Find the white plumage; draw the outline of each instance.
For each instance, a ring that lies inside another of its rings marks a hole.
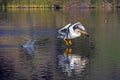
[[[69,40],[69,41],[67,41],[67,43],[66,44],[69,44],[69,43],[72,44],[71,42],[70,39],[73,39],[81,36],[81,33],[88,35],[88,33],[86,32],[86,30],[84,27],[80,22],[78,22],[74,24],[72,26],[71,23],[68,24],[67,25],[59,30],[58,30],[58,33],[61,34],[58,36],[59,38],[63,38],[64,40]],[[65,42],[66,42],[66,41]]]

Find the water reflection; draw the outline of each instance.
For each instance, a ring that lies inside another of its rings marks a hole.
[[[43,35],[38,39],[33,39],[37,37],[33,35],[32,35],[32,38],[25,42],[25,43],[21,46],[27,50],[29,54],[33,53],[34,52],[36,48],[45,48],[50,46],[52,41],[50,38],[51,37],[43,37]],[[46,36],[45,34],[44,36]]]
[[[53,59],[53,54],[52,56],[53,52],[52,52],[54,48],[55,47],[49,47],[48,44],[49,46],[52,42],[52,40],[51,42],[52,38],[46,37],[42,37],[42,34],[39,39],[33,39],[33,38],[27,41],[26,44],[23,44],[27,46],[22,49],[21,48],[21,53],[22,61],[20,62],[24,62],[24,65],[25,69],[22,69],[26,72],[29,72],[29,74],[25,74],[26,76],[25,75],[26,79],[24,80],[28,79],[33,80],[54,80],[52,79],[53,77],[53,61],[55,61],[51,59]],[[23,73],[21,73],[18,69],[19,73],[19,74],[23,75]],[[21,67],[23,67],[22,64]],[[43,36],[45,36],[44,34]],[[52,37],[51,35],[50,37]],[[30,43],[30,47],[29,45]],[[45,40],[46,39],[48,40]]]
[[[82,58],[82,56],[72,53],[72,50],[74,49],[70,48],[66,48],[63,52],[62,54],[58,55],[58,64],[61,69],[62,67],[62,71],[66,73],[67,73],[68,76],[72,76],[73,74],[76,75],[81,75],[85,68],[87,63],[88,63],[88,58]]]
[[[84,11],[76,9],[72,10],[61,10],[54,12],[56,11],[46,10],[25,10],[21,9],[23,10],[11,10],[6,13],[0,13],[0,80],[112,80],[110,79],[119,80],[120,78],[120,61],[119,63],[120,57],[119,58],[120,54],[119,55],[120,49],[119,50],[120,44],[120,36],[119,38],[120,30],[119,32],[120,19],[119,15],[120,11],[119,10],[109,11],[109,12],[105,10],[94,10]],[[64,44],[63,42],[59,40],[57,41],[55,35],[56,37],[55,29],[61,27],[67,23],[71,22],[72,23],[77,22],[75,21],[79,21],[83,23],[86,27],[90,34],[90,40],[86,39],[83,35],[80,39],[74,39],[73,42],[74,42],[73,46],[67,47],[62,44]],[[25,48],[21,48],[21,44],[22,45],[29,41],[30,39],[39,40],[34,42],[34,47]],[[73,12],[75,13],[71,13],[71,11]],[[83,68],[80,67],[83,66]],[[66,77],[69,76],[71,77]]]
[[[40,68],[34,67],[34,68],[40,71],[36,74],[41,74],[38,76],[41,76],[41,79],[46,76],[50,78],[54,78],[52,77],[55,76],[56,72],[58,73],[62,71],[64,74],[63,76],[66,76],[67,74],[67,77],[73,77],[73,75],[78,76],[83,76],[83,74],[85,70],[86,66],[88,62],[88,56],[82,55],[81,54],[81,53],[86,54],[86,52],[82,51],[81,51],[77,48],[75,47],[81,47],[76,45],[72,46],[65,46],[61,45],[64,43],[61,43],[57,42],[58,45],[54,45],[56,41],[54,40],[56,40],[53,35],[51,37],[50,35],[45,37],[45,33],[44,35],[39,35],[39,38],[38,39],[34,39],[37,37],[33,35],[35,37],[33,38],[32,38],[27,41],[26,42],[23,46],[25,49],[24,48],[23,52],[24,50],[23,55],[27,54],[25,55],[29,58],[31,58],[30,61],[32,62],[30,62],[33,66],[35,65],[34,60],[37,60],[39,57],[39,61],[35,64]],[[58,51],[54,54],[54,50],[55,52],[57,47]],[[30,72],[33,74],[34,74],[34,72]],[[57,64],[55,64],[56,62],[57,60]],[[58,41],[60,41],[59,39]],[[84,41],[83,39],[82,41]],[[65,77],[61,77],[63,78]],[[41,63],[43,64],[40,64]],[[57,76],[58,78],[58,75]]]

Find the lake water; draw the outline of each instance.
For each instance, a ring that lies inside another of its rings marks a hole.
[[[120,22],[120,10],[111,10],[79,9],[58,10],[46,9],[15,9],[13,10],[9,10],[6,12],[0,12],[0,80],[119,80],[120,78]],[[76,22],[81,22],[89,33],[91,37],[87,37],[83,35],[79,38],[73,39],[72,42],[73,42],[72,46],[66,46],[62,39],[57,38],[58,32],[57,34],[57,30],[69,23],[74,23]],[[25,45],[29,43],[29,47]]]

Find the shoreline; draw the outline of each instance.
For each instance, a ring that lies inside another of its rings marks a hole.
[[[0,7],[2,9],[12,9],[17,8],[18,9],[22,9],[26,8],[27,9],[32,8],[30,9],[35,8],[42,8],[40,9],[44,8],[42,9],[46,8],[55,9],[68,8],[74,8],[87,9],[99,9],[100,8],[107,9],[105,8],[112,9],[120,8],[120,6],[116,6],[118,5],[114,6],[110,5],[112,4],[107,5],[105,4],[103,5],[96,6],[92,5],[81,5],[83,6],[79,5],[69,5],[71,6],[67,5],[68,6],[54,5],[50,6],[46,5],[29,5],[31,6],[25,5],[20,5],[8,6],[4,6]]]

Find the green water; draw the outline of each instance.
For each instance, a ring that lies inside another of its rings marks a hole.
[[[41,9],[33,9],[29,10],[23,9],[18,9],[14,10],[9,10],[6,12],[0,12],[0,68],[0,79],[3,80],[119,80],[120,76],[119,77],[120,71],[120,62],[119,64],[120,56],[119,58],[120,54],[119,55],[120,49],[119,50],[120,45],[120,35],[119,37],[120,31],[120,26],[119,28],[120,22],[120,10],[111,10],[79,9],[69,9],[63,10]],[[66,46],[64,42],[61,39],[57,38],[58,32],[57,34],[57,30],[65,26],[66,24],[70,23],[74,23],[76,22],[81,22],[89,33],[91,37],[87,37],[83,35],[79,38],[74,39],[72,40],[73,44],[72,46]],[[33,40],[34,41],[34,45],[33,47],[25,48],[21,47],[29,41],[29,40]],[[80,63],[85,63],[83,62],[87,63],[84,66]]]

